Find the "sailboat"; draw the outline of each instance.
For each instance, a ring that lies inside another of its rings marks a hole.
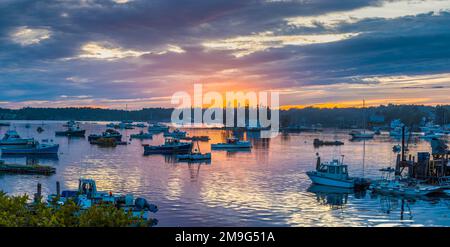
[[[374,133],[372,132],[366,132],[366,125],[365,108],[365,100],[363,100],[363,131],[352,131],[348,134],[352,136],[352,139],[371,139],[374,137]]]

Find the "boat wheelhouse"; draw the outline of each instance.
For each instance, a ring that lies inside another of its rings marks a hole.
[[[22,146],[27,145],[35,139],[31,138],[21,138],[17,131],[13,130],[10,130],[6,132],[4,136],[0,141],[0,146]]]

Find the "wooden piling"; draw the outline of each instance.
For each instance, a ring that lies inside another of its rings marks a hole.
[[[58,180],[56,183],[56,192],[58,197],[60,197],[60,183]]]

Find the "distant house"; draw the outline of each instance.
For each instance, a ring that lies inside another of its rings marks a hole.
[[[374,115],[369,116],[369,122],[372,123],[380,124],[385,122],[385,120],[384,116],[380,115],[378,115],[374,114]]]

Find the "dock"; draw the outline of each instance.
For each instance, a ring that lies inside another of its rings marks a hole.
[[[23,174],[32,174],[47,175],[51,175],[55,173],[56,173],[56,168],[50,166],[32,165],[7,164],[3,161],[0,161],[0,173],[4,173]]]

